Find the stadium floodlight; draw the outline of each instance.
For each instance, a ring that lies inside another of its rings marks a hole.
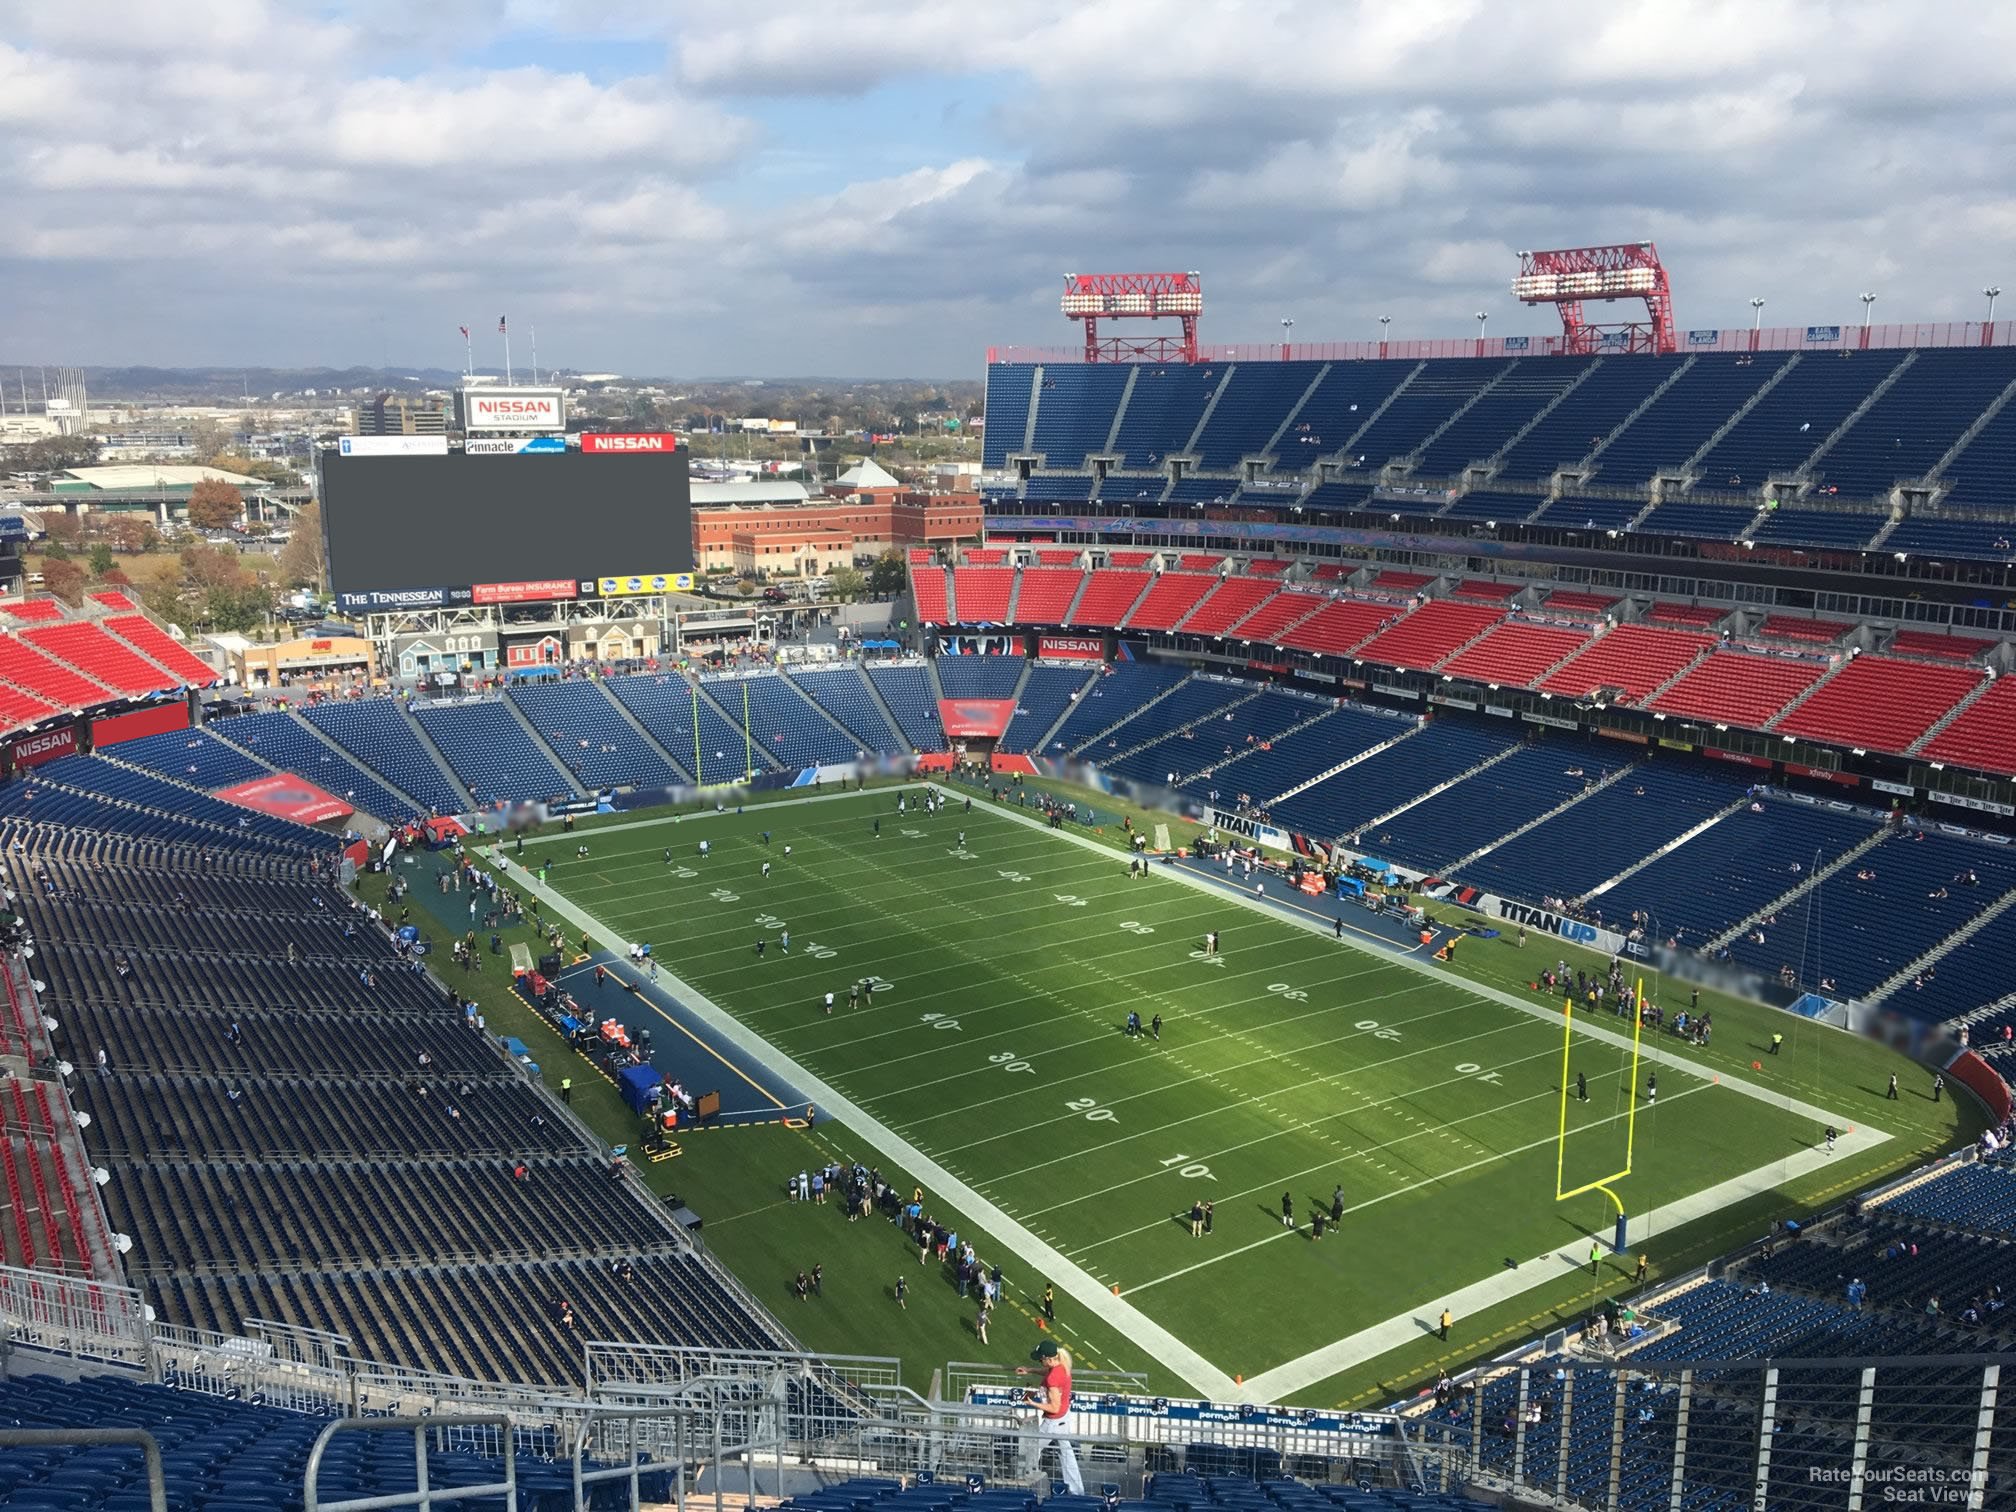
[[[1198,362],[1197,325],[1203,306],[1199,273],[1067,274],[1060,309],[1067,318],[1085,322],[1085,361]],[[1157,319],[1172,318],[1180,323],[1181,337],[1156,336],[1146,339],[1098,336],[1098,321],[1119,318]]]
[[[1859,297],[1863,305],[1864,311],[1862,326],[1866,332],[1870,327],[1873,303],[1878,299],[1875,293],[1865,291]]]
[[[1630,244],[1520,252],[1520,270],[1511,287],[1512,294],[1526,304],[1550,303],[1556,306],[1563,324],[1562,351],[1576,355],[1615,351],[1669,353],[1677,350],[1668,276],[1651,241]],[[1648,312],[1644,321],[1597,325],[1585,319],[1582,303],[1586,300],[1642,299]]]
[[[2000,286],[1985,286],[1982,291],[1988,300],[1987,323],[1993,325],[1994,319],[1995,303],[2001,292]]]
[[[1761,297],[1753,297],[1749,302],[1753,310],[1753,333],[1761,329],[1761,311],[1766,301]]]

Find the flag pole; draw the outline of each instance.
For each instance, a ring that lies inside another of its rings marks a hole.
[[[531,353],[532,384],[536,386],[539,382],[536,343],[536,324],[528,328],[530,333]]]
[[[512,368],[507,320],[500,316],[500,332],[504,337],[505,375],[505,382],[507,387],[512,385]]]
[[[463,325],[461,329],[465,342],[465,377],[473,376],[473,340],[469,326]]]

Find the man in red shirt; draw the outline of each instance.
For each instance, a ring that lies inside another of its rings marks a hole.
[[[1052,1339],[1045,1339],[1032,1353],[1032,1357],[1043,1369],[1042,1388],[1031,1396],[1037,1409],[1039,1435],[1038,1457],[1040,1466],[1041,1439],[1054,1440],[1059,1456],[1061,1477],[1071,1495],[1084,1495],[1084,1485],[1074,1448],[1066,1434],[1065,1420],[1070,1409],[1071,1389],[1071,1356]]]

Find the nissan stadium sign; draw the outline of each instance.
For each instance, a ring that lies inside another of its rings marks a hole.
[[[559,432],[565,429],[564,394],[559,388],[465,388],[459,395],[463,427],[466,432],[528,431]]]

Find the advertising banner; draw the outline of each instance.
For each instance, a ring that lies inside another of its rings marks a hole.
[[[37,766],[74,753],[78,750],[77,728],[73,725],[26,736],[16,740],[12,747],[12,763],[17,768]]]
[[[577,584],[572,578],[523,582],[475,585],[472,591],[472,602],[478,605],[574,599],[577,595]]]
[[[668,453],[678,450],[678,437],[671,433],[583,433],[580,437],[581,451],[588,454],[633,453]]]
[[[342,456],[444,456],[448,454],[448,442],[446,436],[346,436],[339,438],[338,449]]]
[[[466,389],[459,395],[464,431],[564,431],[564,395],[559,388],[514,388]]]
[[[361,613],[449,607],[474,603],[472,591],[469,587],[452,588],[424,588],[388,591],[346,592],[337,594],[338,607],[346,612]]]
[[[91,744],[96,751],[124,741],[189,728],[190,721],[188,704],[179,700],[132,712],[93,720],[91,728]]]
[[[299,777],[288,773],[277,773],[213,791],[212,796],[267,815],[306,824],[314,824],[347,818],[355,812],[352,806]]]
[[[489,438],[471,438],[464,442],[464,452],[468,455],[564,454],[567,449],[565,438],[561,436],[546,435],[531,437]]]
[[[1225,833],[1235,835],[1276,849],[1287,850],[1291,848],[1290,839],[1286,832],[1275,827],[1263,824],[1235,813],[1214,808],[1211,815],[1213,828]]]
[[[1805,331],[1805,340],[1809,342],[1831,342],[1840,340],[1842,328],[1836,324],[1826,326],[1808,326]]]
[[[694,575],[690,573],[658,573],[650,574],[619,576],[602,576],[595,580],[593,591],[604,597],[621,597],[676,592],[689,592],[693,589]]]
[[[1105,653],[1103,639],[1098,637],[1041,636],[1038,641],[1038,658],[1072,660],[1103,661]]]
[[[1688,331],[1687,336],[1688,344],[1695,346],[1712,346],[1717,344],[1720,338],[1719,330],[1708,330],[1694,329]]]
[[[966,699],[940,699],[939,708],[943,731],[950,738],[993,737],[1002,734],[1016,710],[1014,699]]]

